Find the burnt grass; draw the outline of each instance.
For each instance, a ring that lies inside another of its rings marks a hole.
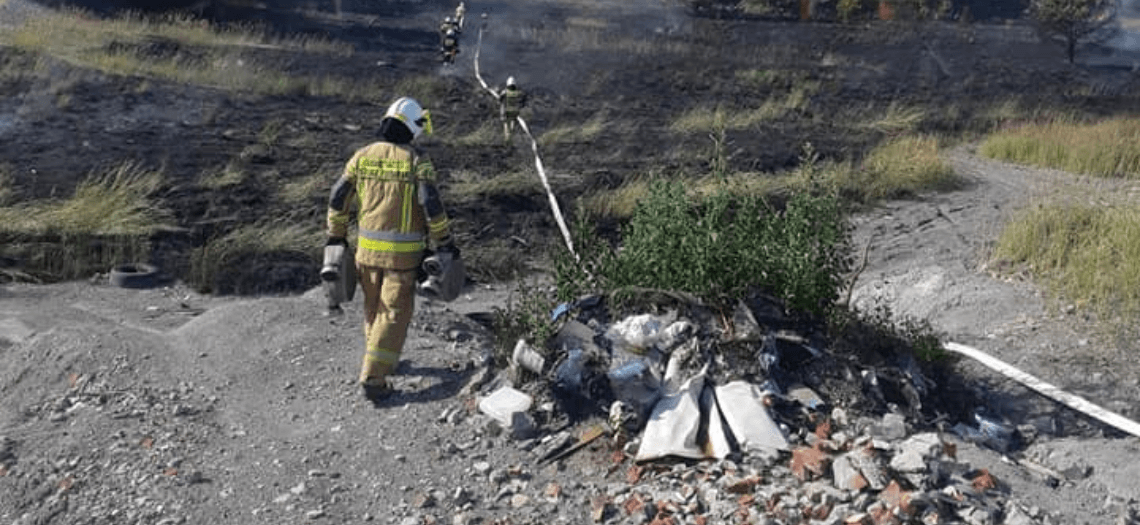
[[[772,172],[795,168],[808,141],[823,159],[856,160],[901,130],[868,124],[890,106],[923,108],[923,116],[903,131],[967,140],[998,125],[1066,112],[1099,117],[1137,110],[1137,77],[1125,69],[1066,64],[1061,47],[1043,44],[1024,22],[862,22],[850,24],[694,17],[681,3],[667,13],[656,4],[598,7],[619,36],[649,43],[649,50],[577,49],[568,41],[531,40],[522,34],[573,34],[574,2],[529,2],[525,11],[507,2],[469,2],[469,20],[489,13],[480,68],[492,85],[513,74],[531,97],[525,117],[536,135],[559,127],[580,125],[601,114],[605,127],[593,140],[553,142],[539,148],[565,212],[574,213],[576,198],[651,172],[695,177],[709,172],[714,143],[707,132],[675,132],[671,124],[693,108],[744,110],[808,84],[807,102],[745,129],[727,129],[724,142],[729,171]],[[174,227],[153,237],[149,257],[170,278],[189,278],[191,257],[209,240],[246,224],[323,225],[327,190],[354,149],[375,139],[378,121],[391,98],[416,95],[432,109],[437,135],[420,144],[439,169],[460,244],[473,261],[513,261],[517,268],[545,267],[548,249],[559,247],[559,234],[544,193],[531,189],[449,198],[450,179],[460,171],[488,178],[511,172],[533,172],[533,159],[525,143],[459,143],[491,121],[497,139],[497,108],[477,83],[471,64],[478,29],[471,23],[463,35],[459,64],[446,70],[437,61],[435,24],[455,6],[451,1],[345,2],[339,19],[325,5],[306,13],[283,1],[266,8],[231,6],[210,13],[219,24],[256,22],[282,35],[313,34],[353,44],[354,53],[343,58],[251,49],[259,62],[307,75],[361,80],[386,88],[384,100],[353,100],[297,94],[262,96],[79,69],[60,61],[1,48],[0,102],[4,165],[19,200],[68,195],[84,175],[131,160],[161,169],[169,179],[156,198],[172,212]],[[851,363],[822,362],[796,373],[830,397],[873,411],[908,401],[900,389],[906,341],[865,326],[834,337]],[[216,293],[296,293],[317,285],[318,245],[308,258],[290,254],[251,254],[205,287]],[[921,408],[928,419],[947,413],[965,421],[973,396],[942,361],[922,364],[926,376],[944,379],[937,404]],[[882,367],[886,399],[867,401],[855,377],[856,363]],[[3,263],[45,280],[80,277],[28,264],[52,259],[4,251]],[[283,185],[320,174],[328,180],[300,203],[284,203],[275,195]],[[193,61],[198,53],[171,41],[119,48],[143,56],[180,56]],[[197,179],[232,163],[248,174],[241,182],[221,188],[202,188]],[[1012,121],[992,117],[992,108],[1011,101],[1027,110]],[[432,78],[428,93],[396,92],[402,80]],[[501,268],[478,268],[469,268],[476,281],[505,276]],[[5,245],[52,244],[52,239],[27,239],[8,233]],[[739,71],[764,71],[773,80],[756,83],[740,80]],[[511,246],[507,255],[480,254],[490,246]],[[276,138],[266,142],[262,131],[273,126]],[[868,334],[881,343],[867,346]],[[862,118],[852,108],[868,108]]]

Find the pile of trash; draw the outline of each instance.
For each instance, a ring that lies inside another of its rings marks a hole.
[[[554,309],[552,319],[562,324],[548,344],[539,348],[519,339],[504,374],[485,386],[477,407],[500,430],[534,451],[538,462],[559,461],[606,435],[623,458],[636,466],[709,460],[716,464],[757,466],[741,478],[729,476],[729,492],[738,504],[713,510],[713,499],[697,505],[659,505],[646,511],[649,520],[675,514],[729,521],[760,513],[780,523],[948,523],[1010,523],[1008,516],[1026,516],[1024,523],[1040,523],[1006,498],[994,476],[955,461],[955,443],[972,442],[1005,452],[1019,444],[1018,430],[976,413],[973,422],[956,419],[931,409],[934,385],[910,356],[878,356],[895,363],[863,363],[830,353],[821,338],[796,331],[777,303],[763,297],[738,304],[730,319],[699,308],[633,315],[609,324],[601,298],[591,297]],[[572,427],[589,419],[601,420],[575,436]],[[846,399],[835,405],[821,391]],[[603,521],[604,507],[594,521]]]

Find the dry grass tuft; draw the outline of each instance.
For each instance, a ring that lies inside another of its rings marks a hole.
[[[897,197],[914,196],[929,191],[945,191],[957,187],[961,182],[950,166],[940,157],[940,139],[929,136],[903,136],[886,141],[873,149],[863,161],[861,169],[852,171],[850,180],[845,184],[849,193],[858,196],[859,201],[868,202]]]
[[[1009,271],[1025,271],[1051,284],[1058,295],[1075,304],[1087,306],[1100,313],[1131,317],[1140,312],[1140,207],[1134,203],[1122,205],[1105,205],[1101,203],[1056,203],[1042,204],[1028,208],[1006,226],[994,250],[992,266]]]
[[[286,38],[272,37],[260,27],[250,26],[223,29],[187,15],[145,16],[135,13],[112,19],[100,19],[81,10],[65,10],[42,17],[33,17],[16,29],[0,33],[0,44],[62,60],[77,66],[115,74],[158,78],[181,83],[263,94],[302,94],[336,96],[351,100],[381,98],[380,89],[373,83],[359,80],[292,74],[258,62],[252,50],[279,49],[302,53],[351,56],[352,46],[310,36]]]
[[[118,235],[147,234],[161,227],[170,214],[150,198],[163,182],[163,175],[132,162],[126,162],[107,171],[89,176],[78,186],[70,199],[20,203],[0,210],[0,222],[7,231],[32,234],[53,233],[67,234]]]
[[[1026,125],[997,132],[988,137],[979,149],[981,154],[997,159],[1058,169],[1076,173],[1107,177],[1140,178],[1140,118],[1122,117],[1091,123],[1078,122],[1070,118],[1061,118],[1047,123]]]

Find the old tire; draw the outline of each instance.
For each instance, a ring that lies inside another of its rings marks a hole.
[[[144,263],[130,263],[115,266],[111,271],[109,277],[110,283],[117,286],[127,288],[147,288],[155,286],[158,280],[158,271],[156,267],[152,265]]]

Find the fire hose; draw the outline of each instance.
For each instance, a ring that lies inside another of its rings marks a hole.
[[[947,350],[967,356],[1049,398],[1134,436],[1140,436],[1140,424],[1094,404],[1078,396],[1063,391],[1057,387],[1041,380],[977,349],[957,343],[949,342],[942,346]]]
[[[544,167],[538,152],[537,142],[526,123],[520,116],[516,116],[516,120],[530,141],[537,171],[547,195],[556,221],[569,251],[576,261],[580,263],[580,259],[574,248],[572,239],[556,198],[549,183]],[[481,76],[479,69],[479,57],[484,28],[480,27],[477,43],[473,59],[474,73],[482,88],[498,100],[499,94],[490,88]]]

